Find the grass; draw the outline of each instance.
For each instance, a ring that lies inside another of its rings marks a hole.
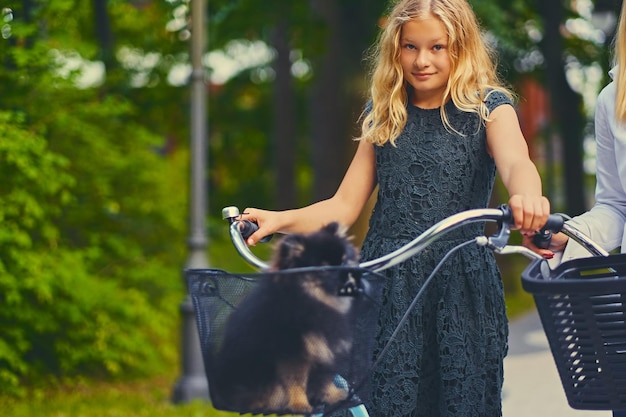
[[[35,390],[25,398],[19,399],[8,397],[0,397],[0,407],[3,411],[3,415],[9,417],[164,417],[225,417],[210,409],[207,403],[200,401],[196,401],[182,405],[174,405],[170,400],[171,392],[175,379],[160,377],[140,381],[124,383],[114,383],[92,382],[71,383],[58,387]]]
[[[207,401],[197,400],[184,404],[174,404],[171,400],[171,392],[177,377],[173,375],[169,377],[160,377],[126,383],[82,382],[69,383],[52,388],[35,390],[25,398],[0,397],[0,408],[2,416],[13,417],[234,417],[240,414],[215,410]]]
[[[520,292],[513,296],[507,297],[507,315],[509,320],[513,320],[535,308],[534,300],[531,294],[524,292]]]

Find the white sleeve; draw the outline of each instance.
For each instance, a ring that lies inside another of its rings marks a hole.
[[[626,135],[626,127],[616,124],[614,114],[615,86],[613,82],[601,92],[598,98],[595,116],[595,135],[597,144],[595,205],[587,212],[575,217],[568,222],[608,251],[612,250],[621,245],[624,234],[624,227],[626,215],[626,194],[620,180],[618,165],[619,158],[626,158],[626,155],[620,153],[616,143],[616,135]],[[575,258],[592,256],[576,242],[570,239],[563,254],[563,261]]]

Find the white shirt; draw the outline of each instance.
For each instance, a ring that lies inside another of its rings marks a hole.
[[[595,114],[595,133],[597,145],[595,205],[588,211],[567,222],[588,236],[606,250],[610,251],[620,246],[622,253],[626,252],[626,124],[615,119],[615,107],[616,87],[615,78],[617,70],[613,68],[609,73],[613,81],[603,88],[598,97]],[[576,258],[593,256],[573,239],[570,239],[563,253],[562,262]]]

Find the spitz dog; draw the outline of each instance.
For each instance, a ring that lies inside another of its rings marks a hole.
[[[316,406],[336,404],[347,398],[348,393],[335,385],[333,381],[340,368],[349,361],[352,339],[351,313],[355,296],[338,296],[339,288],[357,294],[361,284],[359,274],[345,269],[320,273],[305,271],[294,274],[269,273],[229,317],[222,345],[216,358],[211,390],[215,392],[214,405],[237,411],[256,412],[278,412],[298,414],[309,414]],[[277,246],[272,263],[272,271],[313,266],[357,266],[358,251],[346,236],[345,230],[336,223],[332,223],[316,232],[306,235],[299,234],[287,235]]]

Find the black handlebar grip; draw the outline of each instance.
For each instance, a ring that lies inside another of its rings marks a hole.
[[[502,212],[502,221],[507,224],[512,225],[513,223],[513,218],[512,211],[508,205],[506,204],[502,204],[498,207]]]
[[[259,229],[258,224],[254,222],[247,220],[242,220],[240,222],[240,226],[239,230],[245,240],[246,239]],[[269,235],[264,237],[258,243],[264,243],[268,242],[272,239],[273,235]]]
[[[541,249],[547,249],[549,248],[552,236],[552,232],[550,230],[546,230],[542,229],[542,230],[538,232],[533,236],[532,241],[534,245]]]
[[[533,244],[539,248],[543,249],[547,249],[549,248],[553,232],[558,233],[562,229],[564,222],[564,218],[557,214],[551,214],[542,229],[533,236]]]
[[[546,223],[543,227],[542,230],[549,230],[555,233],[557,233],[561,231],[563,227],[565,220],[562,215],[556,214],[551,214],[548,219]]]
[[[539,248],[546,249],[549,247],[552,236],[552,233],[557,233],[561,231],[564,223],[564,218],[558,214],[551,214],[542,229],[533,236],[533,244]],[[503,221],[509,224],[513,224],[514,220],[513,219],[512,211],[508,205],[504,204],[499,207],[503,214]]]
[[[550,214],[546,223],[542,228],[542,231],[547,230],[557,233],[560,232],[563,227],[564,221],[565,221],[562,215],[558,214]],[[502,212],[502,221],[513,226],[514,222],[513,214],[511,208],[507,204],[503,204],[498,207]]]

